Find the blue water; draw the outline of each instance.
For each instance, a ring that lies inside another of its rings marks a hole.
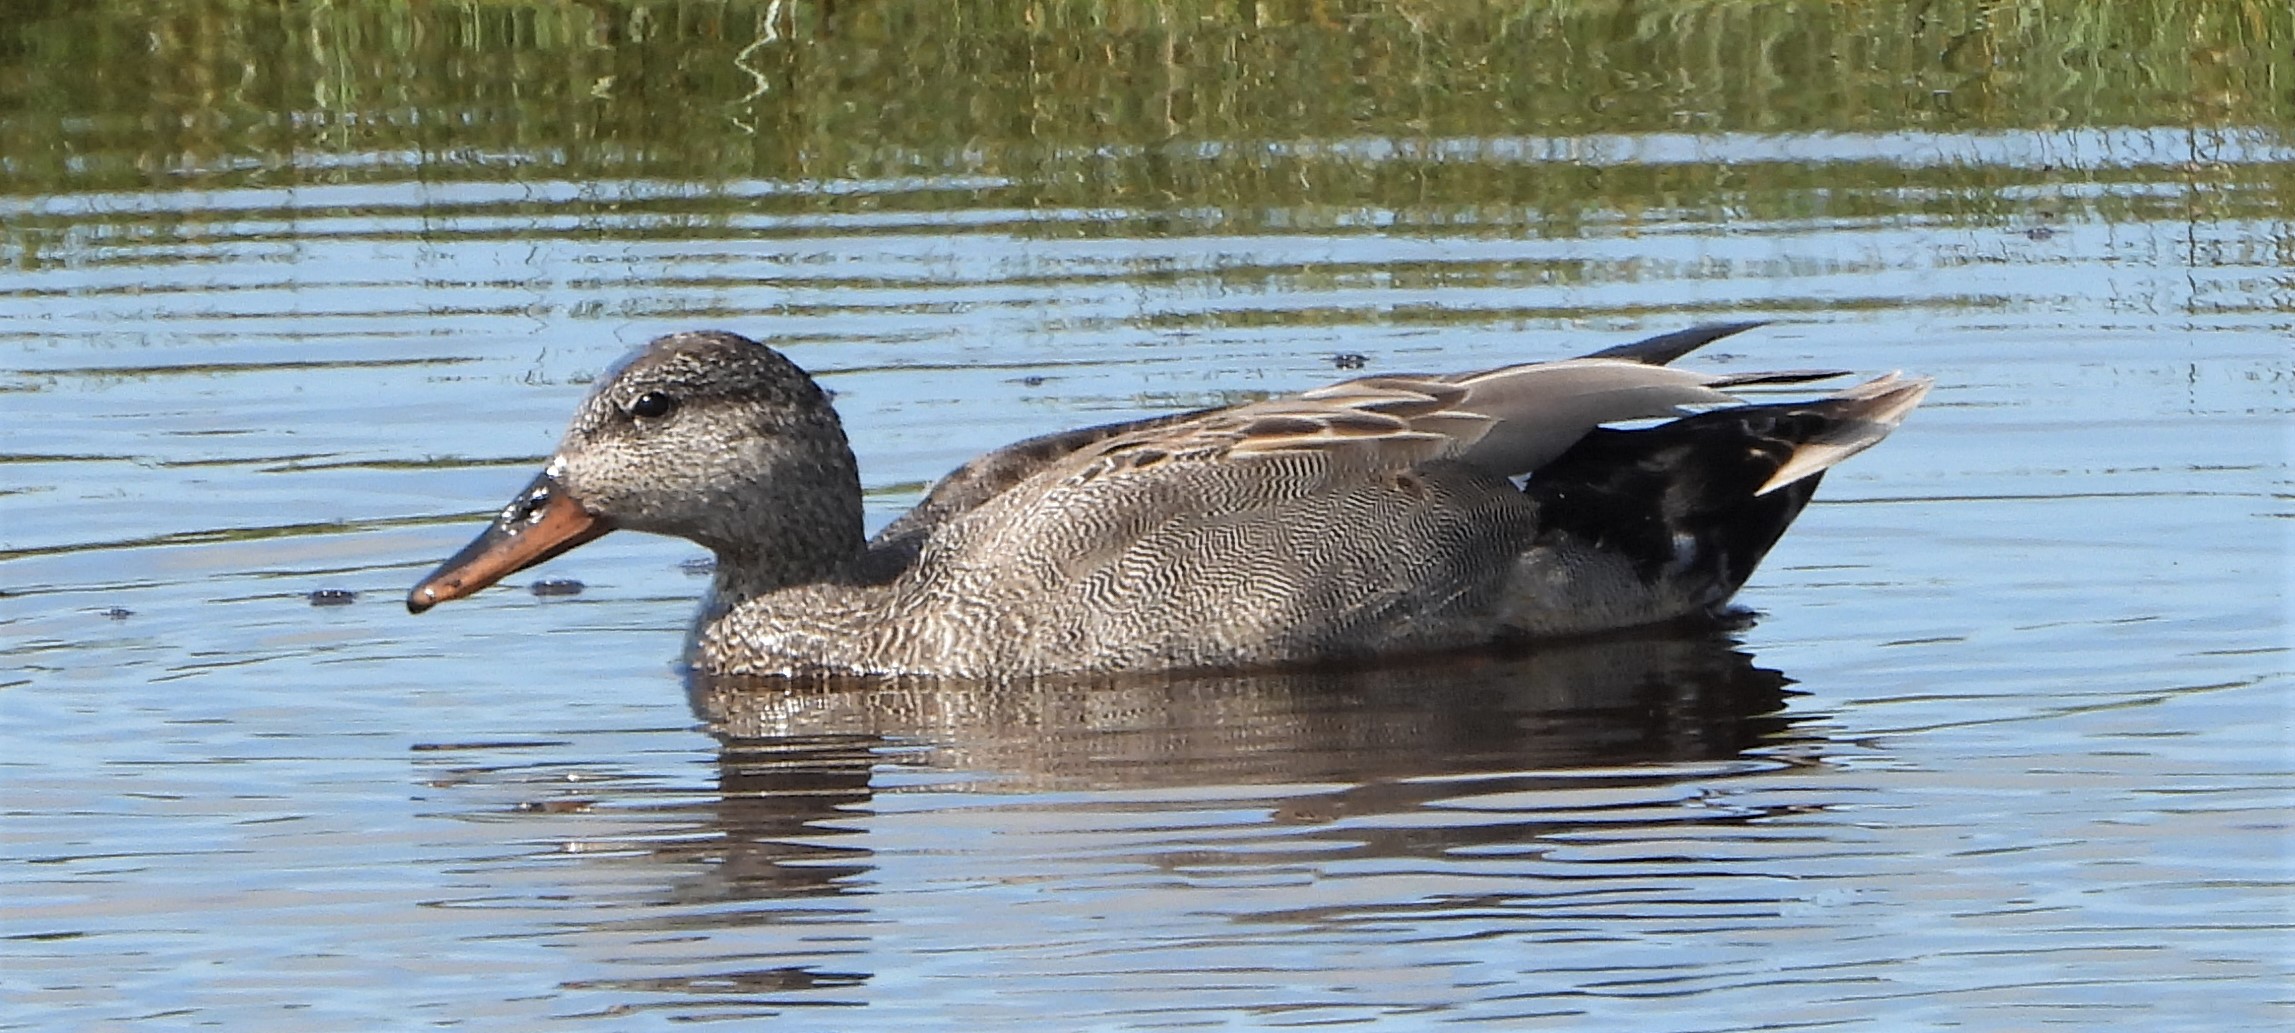
[[[2216,148],[2234,186],[2189,195],[2178,141],[2143,132],[1902,137],[1671,137],[1460,143],[1448,161],[1783,162],[1813,169],[1809,219],[1715,220],[1701,212],[1592,212],[1570,235],[1523,232],[1446,209],[1172,212],[972,207],[979,179],[729,184],[428,182],[0,198],[0,217],[56,231],[63,243],[0,278],[0,874],[0,1028],[636,1028],[756,1015],[814,1029],[1487,1024],[1507,1028],[2281,1029],[2292,1016],[2290,606],[2295,389],[2290,221],[2237,188],[2239,169],[2289,158],[2251,139]],[[618,534],[476,598],[410,618],[400,596],[530,475],[596,370],[655,333],[713,325],[772,339],[837,392],[880,523],[969,455],[1030,433],[1323,383],[1349,353],[1376,370],[1461,369],[1572,353],[1716,317],[1777,319],[1700,360],[1712,368],[1830,366],[1933,374],[1939,387],[1896,437],[1840,469],[1741,597],[1758,619],[1722,639],[1663,639],[1320,678],[702,697],[698,712],[672,662],[700,585],[686,544]],[[1879,165],[2018,167],[2033,153],[2115,173],[2062,191],[2003,182],[1960,206],[1902,197],[1847,215],[1823,202]],[[1337,140],[1298,147],[1360,163],[1422,161],[1415,151]],[[827,215],[786,201],[868,195],[875,210]],[[536,597],[530,577],[577,578],[580,595]]]

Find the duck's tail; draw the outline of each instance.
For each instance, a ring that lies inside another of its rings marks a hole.
[[[1820,399],[1752,404],[1707,411],[1644,429],[1597,429],[1532,476],[1523,489],[1540,505],[1540,546],[1573,563],[1588,563],[1618,571],[1588,604],[1599,610],[1647,607],[1640,615],[1611,612],[1611,621],[1647,624],[1718,607],[1740,587],[1804,507],[1826,469],[1884,439],[1924,397],[1932,381],[1891,374]]]
[[[1753,493],[1762,496],[1814,476],[1883,440],[1923,399],[1933,384],[1932,379],[1891,373],[1816,401],[1796,405],[1752,406],[1747,408],[1777,410],[1787,423],[1805,433],[1777,440],[1790,446],[1784,453],[1784,459]],[[1805,415],[1797,424],[1790,419],[1793,415]]]

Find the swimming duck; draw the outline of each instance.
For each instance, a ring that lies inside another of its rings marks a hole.
[[[1891,374],[1811,401],[1746,403],[1729,390],[1842,375],[1832,372],[1712,373],[1666,365],[1699,346],[1758,324],[1699,326],[1571,359],[1444,375],[1376,375],[1255,402],[1146,418],[1035,437],[980,456],[941,479],[915,508],[866,539],[858,467],[828,393],[779,351],[731,332],[685,332],[658,338],[615,364],[581,405],[552,460],[482,534],[412,589],[407,607],[416,614],[620,528],[684,537],[716,554],[715,575],[688,653],[704,672],[775,676],[908,675],[966,678],[1315,664],[1598,632],[1718,613],[1809,499],[1826,469],[1883,439],[1926,394],[1930,381]]]

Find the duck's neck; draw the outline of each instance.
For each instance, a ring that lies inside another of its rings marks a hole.
[[[857,574],[865,548],[861,489],[848,452],[818,474],[811,490],[785,493],[754,505],[738,507],[728,525],[702,541],[716,556],[712,595],[718,607],[730,608],[748,600],[805,584],[851,581]]]
[[[852,580],[860,562],[862,543],[856,526],[849,540],[816,543],[809,547],[793,544],[771,549],[721,548],[714,550],[716,562],[711,594],[717,606],[727,609],[748,600],[801,585]]]

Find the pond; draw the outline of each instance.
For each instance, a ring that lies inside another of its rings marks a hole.
[[[189,0],[157,4],[32,2],[0,15],[0,922],[0,1028],[659,1028],[721,1018],[843,1030],[1482,1025],[1504,1028],[2283,1028],[2295,1015],[2295,763],[2290,585],[2295,582],[2295,17],[2282,2],[1819,4],[676,3],[321,5]],[[1334,672],[1011,685],[689,686],[676,659],[705,578],[696,546],[622,533],[419,618],[402,596],[524,483],[599,370],[657,333],[716,326],[773,341],[836,393],[879,526],[970,455],[1036,433],[1396,371],[1461,370],[1572,354],[1722,318],[1770,320],[1687,365],[1921,372],[1939,383],[1895,437],[1840,467],[1744,591],[1737,625]]]

